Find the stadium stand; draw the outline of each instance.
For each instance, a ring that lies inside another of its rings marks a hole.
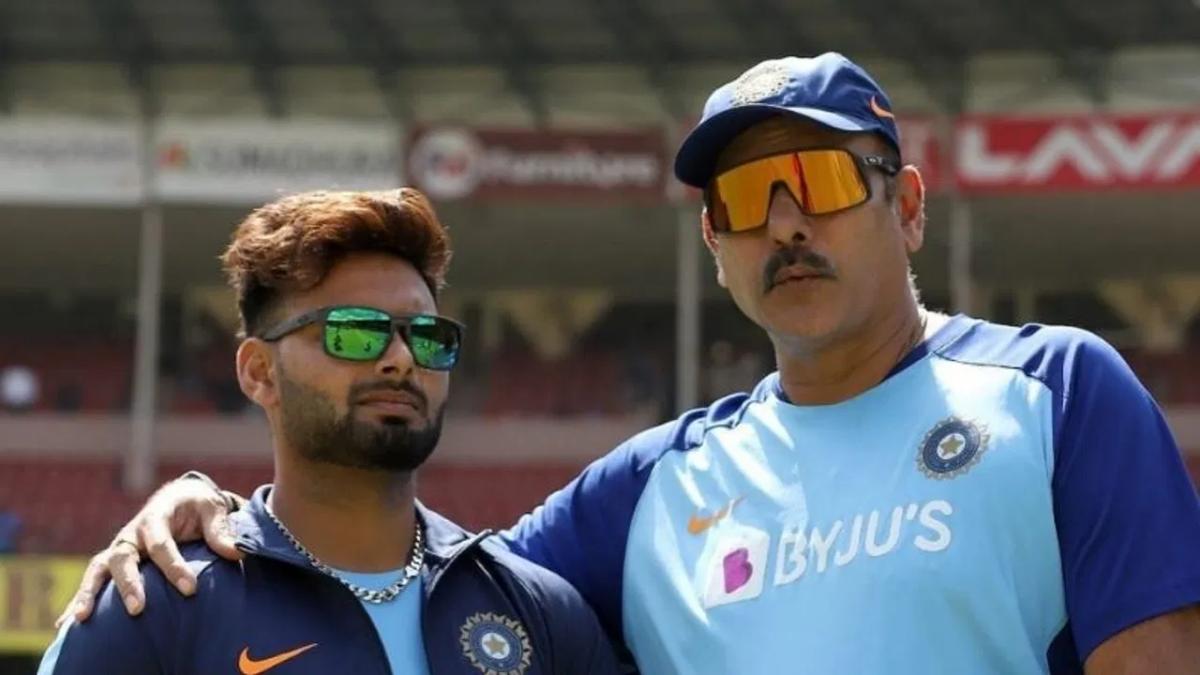
[[[432,194],[457,243],[445,308],[468,324],[468,352],[456,372],[443,447],[419,480],[421,498],[472,529],[504,527],[628,434],[753,381],[771,366],[770,348],[719,288],[695,232],[697,201],[667,176],[669,152],[714,87],[762,58],[836,48],[868,66],[889,91],[902,126],[905,158],[922,168],[929,192],[927,242],[913,264],[927,305],[1006,321],[1066,323],[1097,331],[1118,348],[1166,410],[1200,483],[1200,189],[1200,13],[1182,3],[1054,1],[1041,9],[1000,0],[861,2],[672,0],[391,3],[380,0],[60,0],[10,3],[0,18],[0,553],[41,573],[0,576],[0,675],[22,675],[51,638],[57,588],[73,586],[72,571],[48,573],[47,553],[80,565],[145,498],[147,488],[131,478],[129,421],[147,307],[155,310],[158,426],[149,486],[195,467],[243,494],[271,478],[261,423],[232,378],[234,315],[215,260],[246,211],[284,192],[317,187],[379,188],[411,183]],[[25,585],[35,576],[43,595],[32,601]],[[880,21],[909,16],[907,26]]]

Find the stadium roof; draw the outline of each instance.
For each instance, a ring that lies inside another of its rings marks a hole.
[[[713,63],[749,63],[770,56],[837,49],[858,58],[879,57],[901,62],[951,109],[961,92],[967,58],[978,53],[1035,52],[1053,55],[1061,74],[1101,101],[1107,56],[1125,46],[1194,45],[1200,32],[1200,9],[1187,0],[915,0],[408,0],[19,0],[0,4],[0,86],[0,109],[13,101],[11,66],[59,63],[109,63],[121,65],[131,84],[153,105],[155,84],[149,73],[154,65],[229,64],[248,66],[268,112],[283,115],[286,105],[278,71],[289,66],[357,66],[367,68],[384,98],[401,111],[405,106],[401,83],[405,70],[424,67],[487,67],[502,70],[508,87],[520,95],[537,119],[544,119],[548,103],[535,69],[549,65],[630,65],[639,68],[669,114],[681,118],[692,112],[673,84],[671,67]]]

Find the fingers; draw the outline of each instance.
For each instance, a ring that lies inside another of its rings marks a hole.
[[[72,619],[79,624],[86,621],[92,613],[95,598],[103,584],[109,578],[108,564],[109,551],[107,549],[92,557],[84,571],[78,590],[62,613],[55,622],[55,629],[61,628],[63,624]]]
[[[209,537],[210,522],[218,513],[217,507],[225,504],[220,494],[201,481],[191,480],[177,480],[164,486],[150,500],[136,519],[139,545],[170,582],[183,594],[189,596],[195,592],[197,580],[194,574],[183,559],[178,547],[178,542],[188,542]]]
[[[194,593],[196,586],[196,577],[181,555],[172,533],[170,519],[164,515],[149,513],[142,521],[138,530],[140,546],[146,550],[150,559],[182,594],[189,596]],[[132,574],[137,577],[137,584],[141,585],[141,575],[134,562]],[[114,579],[121,579],[121,572],[113,569]]]
[[[132,615],[141,614],[146,602],[143,579],[139,566],[142,550],[182,594],[191,596],[196,590],[196,577],[181,555],[175,540],[190,541],[203,537],[211,548],[225,559],[240,560],[243,554],[237,549],[224,498],[202,482],[189,480],[169,483],[157,492],[107,549],[95,555],[89,562],[76,593],[55,624],[57,629],[69,620],[85,622],[94,612],[96,598],[110,576],[128,612]]]
[[[202,528],[207,545],[218,555],[228,560],[237,561],[243,557],[243,553],[236,545],[236,538],[228,515],[223,508],[215,508],[211,516],[207,515],[202,517]]]
[[[198,481],[187,480],[168,483],[153,496],[108,548],[93,557],[85,570],[76,594],[56,621],[56,628],[73,618],[77,622],[86,621],[93,613],[97,596],[110,576],[128,612],[132,615],[140,614],[146,604],[143,580],[139,567],[141,549],[184,596],[195,592],[196,578],[181,556],[175,541],[177,535],[181,541],[195,540],[203,536],[221,556],[236,560],[242,556],[233,544],[234,539],[229,530],[224,500],[209,487]],[[178,525],[180,531],[172,533],[172,525]]]
[[[135,616],[141,613],[145,605],[144,589],[141,573],[139,569],[140,555],[130,539],[118,539],[108,550],[108,571],[112,575],[113,583],[117,590],[128,613]]]

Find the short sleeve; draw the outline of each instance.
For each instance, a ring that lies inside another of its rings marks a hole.
[[[1200,602],[1200,501],[1162,411],[1117,352],[1100,338],[1089,335],[1076,341],[1064,363],[1062,400],[1058,413],[1053,488],[1069,618],[1080,657],[1085,660],[1095,648],[1114,635],[1145,620]]]
[[[589,466],[574,480],[501,535],[503,542],[511,551],[560,575],[578,590],[595,611],[612,640],[619,642],[623,635],[622,609],[624,569],[629,532],[634,512],[656,463],[668,451],[684,444],[691,425],[703,421],[703,410],[686,414],[677,420],[640,433]]]
[[[594,463],[564,488],[549,496],[545,502],[503,534],[502,538],[511,551],[560,575],[579,591],[595,610],[605,628],[614,640],[622,635],[621,608],[624,562],[630,523],[645,480],[639,477],[626,444]]]

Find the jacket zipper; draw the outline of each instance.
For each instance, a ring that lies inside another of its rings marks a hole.
[[[492,535],[493,531],[489,529],[485,529],[467,541],[459,544],[457,549],[445,561],[439,570],[437,575],[439,579],[447,573],[454,563],[461,559],[463,555],[478,545],[482,540]],[[425,595],[422,607],[421,636],[427,659],[427,666],[431,675],[438,675],[433,667],[430,656],[433,652],[426,640],[428,632],[426,623],[430,613],[424,610],[433,604],[433,594],[438,584],[433,583],[424,591]]]
[[[251,554],[286,564],[332,583],[336,583],[344,590],[344,586],[334,578],[314,568],[305,561],[299,565],[296,560],[264,550],[246,551]],[[438,572],[439,579],[447,570],[468,551],[474,548],[484,539],[493,534],[493,530],[484,530],[467,541],[459,544],[450,557],[446,559]],[[375,643],[377,654],[385,665],[386,671],[391,672],[390,662],[384,643],[369,614],[361,601],[354,597],[356,608],[360,615],[366,619]],[[429,669],[430,673],[434,673],[433,664],[429,662],[429,645],[425,643],[426,630],[425,619],[429,614],[425,610],[427,605],[432,603],[433,584],[424,593],[421,607],[422,613],[421,638],[426,651],[426,665]]]

